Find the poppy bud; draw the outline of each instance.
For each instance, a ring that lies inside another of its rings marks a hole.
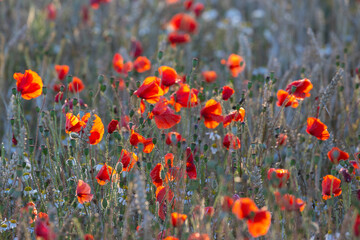
[[[89,153],[89,148],[85,148],[84,151],[85,156],[87,156]]]
[[[39,125],[39,131],[42,133],[44,129],[42,125]]]
[[[72,104],[74,105],[72,106],[76,106],[78,102],[78,99],[77,98],[73,98]]]
[[[98,78],[99,83],[102,84],[104,79],[104,76],[103,75],[99,75]]]
[[[117,165],[117,169],[115,170],[119,173],[122,173],[123,169],[123,165],[121,161],[119,161]]]
[[[47,137],[49,136],[49,129],[45,129],[44,132],[44,136]]]
[[[164,133],[161,134],[161,139],[164,140],[165,140],[166,134]]]
[[[100,88],[101,92],[105,92],[106,90],[106,85],[104,85],[102,84]]]
[[[34,141],[34,139],[33,138],[29,138],[28,144],[31,145],[33,145]]]
[[[14,125],[15,121],[14,117],[13,119],[12,117],[10,120],[12,127]]]
[[[121,136],[119,132],[114,132],[114,135],[116,139],[120,141],[121,140]]]
[[[15,97],[17,90],[16,92],[16,88],[12,88],[12,93]]]
[[[73,139],[79,138],[80,137],[78,133],[74,132],[71,132],[70,134],[70,138]]]
[[[197,58],[193,58],[192,64],[193,68],[196,68],[198,64],[198,59]]]
[[[134,113],[135,113],[134,110],[131,110],[129,114],[130,118],[133,117]],[[129,124],[130,124],[130,123],[129,122]],[[130,126],[130,128],[131,128],[131,127]]]
[[[163,56],[163,51],[160,50],[158,53],[158,60],[161,60]]]
[[[72,82],[73,78],[72,75],[68,75],[66,78],[68,84]]]
[[[157,138],[153,138],[152,141],[154,145],[157,143]]]
[[[42,92],[45,96],[47,93],[47,87],[44,86]]]
[[[111,134],[116,130],[119,122],[118,121],[113,119],[108,125],[108,133]]]
[[[29,152],[32,153],[33,153],[34,149],[34,145],[30,145],[29,148]]]
[[[47,147],[45,145],[41,145],[42,153],[45,155],[47,155],[48,151]]]
[[[204,152],[206,152],[207,151],[209,147],[208,144],[205,144],[204,147]]]
[[[63,85],[60,86],[60,91],[63,92],[64,92],[65,88],[65,86]]]
[[[250,90],[252,86],[252,82],[249,81],[248,84],[248,89]]]
[[[191,151],[194,151],[196,147],[196,143],[191,143]]]

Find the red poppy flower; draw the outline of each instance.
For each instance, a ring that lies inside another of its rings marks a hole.
[[[206,127],[211,129],[216,128],[222,121],[223,123],[224,117],[221,115],[222,111],[221,104],[216,101],[212,99],[208,100],[203,108],[202,107],[200,114],[202,115],[200,116],[204,118],[204,123]]]
[[[188,10],[190,10],[193,4],[193,0],[185,0],[183,4],[185,9]]]
[[[315,118],[311,117],[307,119],[307,127],[306,132],[309,134],[314,136],[320,140],[327,140],[330,136],[330,135],[327,129],[327,126],[323,123],[317,118]]]
[[[180,83],[180,87],[171,97],[170,104],[172,104],[177,112],[183,107],[193,107],[197,105],[199,103],[197,95],[198,95],[198,90],[196,89],[190,89],[189,85]]]
[[[171,86],[176,83],[177,79],[177,72],[173,68],[166,66],[162,66],[158,68],[159,74],[161,81],[161,86],[163,86],[167,87]]]
[[[130,72],[132,70],[133,66],[132,62],[129,61],[129,62],[124,63],[124,60],[122,56],[118,53],[116,53],[113,58],[112,62],[114,70],[119,73],[124,75],[127,76],[128,72]]]
[[[204,79],[207,83],[212,83],[216,81],[217,77],[217,73],[214,71],[206,71],[202,72],[202,75]]]
[[[94,239],[93,235],[89,234],[85,234],[84,236],[84,240],[94,240]]]
[[[145,153],[149,153],[153,150],[154,146],[153,141],[152,143],[152,138],[145,139],[144,137],[137,133],[133,130],[131,130],[131,133],[130,140],[129,140],[131,145],[135,146],[135,148],[137,148],[139,143],[142,143],[144,147],[143,148],[143,152]]]
[[[81,11],[81,15],[82,23],[86,25],[86,23],[87,25],[90,19],[89,9],[87,5],[83,5]]]
[[[282,133],[281,132],[277,138],[277,144],[281,146],[285,146],[287,142],[287,135]]]
[[[234,203],[234,199],[228,196],[224,196],[222,200],[222,210],[226,212],[228,212],[232,210],[232,207]]]
[[[231,133],[227,133],[229,134],[226,134],[223,140],[223,146],[227,148],[227,150],[231,149],[236,150],[236,149],[240,149],[241,146],[240,141],[238,137]]]
[[[124,129],[130,130],[129,124],[130,120],[130,117],[127,115],[123,115],[121,118],[120,124],[121,122],[121,128],[126,128]]]
[[[61,84],[54,84],[52,87],[53,91],[56,92],[60,92],[62,86],[64,86],[64,85],[60,83]]]
[[[313,86],[310,80],[305,78],[305,79],[298,80],[291,83],[286,87],[285,91],[299,99],[305,99],[306,97],[310,97],[311,94],[309,92],[312,90]]]
[[[208,234],[193,233],[189,235],[188,240],[210,240],[210,236],[209,238]]]
[[[133,64],[136,71],[140,73],[147,71],[151,69],[151,63],[149,59],[147,57],[143,56],[139,56],[134,62]]]
[[[244,219],[249,218],[252,213],[252,212],[256,212],[259,210],[258,208],[252,199],[248,198],[240,198],[234,202],[232,209],[232,213],[239,219],[241,220]]]
[[[274,187],[278,188],[282,188],[290,177],[290,173],[288,170],[284,169],[279,169],[271,168],[268,170],[267,177],[268,179],[273,186]]]
[[[178,240],[180,239],[172,236],[169,236],[164,239],[165,240]]]
[[[21,213],[20,217],[23,218],[23,215],[26,214],[27,216],[30,215],[29,218],[29,222],[30,224],[34,222],[37,218],[37,214],[38,214],[35,204],[32,202],[30,202],[26,204],[25,207],[21,208],[20,213]]]
[[[160,205],[158,213],[159,217],[163,220],[165,220],[166,215],[167,203],[170,203],[174,197],[174,195],[170,188],[168,187],[161,186],[157,188],[156,193],[156,201],[159,202]],[[172,202],[175,203],[175,201]]]
[[[46,221],[40,219],[36,221],[34,230],[36,237],[36,239],[49,240],[57,239],[55,234],[50,227],[50,226],[47,225]]]
[[[222,98],[225,102],[226,101],[235,93],[234,89],[228,86],[224,86],[223,89],[222,94]]]
[[[102,167],[98,173],[96,177],[97,181],[100,185],[105,185],[109,180],[110,182],[110,177],[115,175],[116,173],[116,171],[110,166],[109,166],[105,163]]]
[[[344,160],[348,160],[349,158],[349,154],[343,151],[336,147],[333,147],[327,154],[329,159],[332,163],[337,164],[341,161]]]
[[[55,95],[54,102],[58,103],[63,100],[63,96],[64,96],[63,92],[59,92]]]
[[[340,195],[342,193],[341,186],[341,180],[331,175],[325,175],[327,176],[323,177],[322,186],[322,195],[324,200],[326,200],[332,198],[334,194],[335,197]]]
[[[111,2],[111,0],[90,0],[91,7],[94,9],[98,9],[101,3],[102,4],[103,4]]]
[[[275,199],[277,204],[280,208],[281,210],[292,211],[298,211],[302,212],[304,209],[306,205],[306,203],[302,200],[298,198],[297,199],[294,195],[286,194],[283,195],[279,192],[275,192]]]
[[[20,73],[14,73],[13,78],[17,81],[16,86],[17,84],[17,91],[21,93],[23,99],[29,100],[35,98],[36,98],[42,94],[43,84],[42,80],[39,75],[35,72],[31,70],[26,70],[24,74]]]
[[[131,45],[130,54],[132,58],[136,58],[142,55],[143,51],[143,48],[141,42],[135,39],[132,39],[131,41]]]
[[[204,215],[210,217],[212,217],[213,216],[215,212],[214,207],[210,206],[209,207],[205,207],[204,210]]]
[[[174,211],[171,215],[171,222],[174,228],[175,227],[179,227],[186,221],[187,217],[187,215],[186,214],[182,214],[175,212]]]
[[[116,120],[112,119],[110,123],[108,125],[108,133],[111,134],[115,131],[118,127],[119,122]]]
[[[285,103],[285,107],[287,107],[291,106],[293,108],[297,108],[299,104],[295,96],[288,93],[288,92],[281,89],[277,92],[277,99],[278,97],[277,106],[282,107]]]
[[[162,166],[159,162],[153,169],[150,174],[150,176],[154,185],[157,187],[159,187],[163,185],[163,179],[162,181],[161,177],[160,173],[161,175]]]
[[[203,3],[196,3],[193,7],[192,9],[196,17],[199,17],[203,11],[204,9],[205,8]]]
[[[197,23],[195,19],[191,16],[185,13],[179,13],[175,15],[174,15],[170,21],[169,25],[171,30],[176,31],[183,31],[191,34],[196,32],[197,28]]]
[[[64,80],[69,71],[69,66],[67,65],[55,65],[55,69],[57,73],[58,79],[62,81],[63,80]]]
[[[149,117],[151,118],[154,117],[155,121],[156,124],[159,129],[168,129],[174,126],[180,122],[182,116],[174,114],[174,110],[169,107],[169,103],[166,99],[162,98],[155,106],[151,113]]]
[[[92,200],[93,196],[93,194],[91,194],[91,189],[89,185],[83,181],[81,180],[79,180],[77,185],[76,194],[77,197],[79,202],[80,203],[82,204],[86,202],[90,202]]]
[[[138,158],[135,153],[131,152],[126,151],[128,150],[122,149],[119,160],[122,163],[123,167],[122,171],[128,172],[132,169],[134,165],[138,160]]]
[[[181,141],[182,139],[182,138],[181,134],[180,134],[176,132],[170,132],[166,135],[166,139],[165,141],[167,145],[175,145],[176,143]],[[173,139],[173,137],[176,142],[172,142]],[[175,135],[174,136],[174,137],[171,136]]]
[[[56,7],[54,3],[51,3],[47,5],[46,9],[47,15],[47,19],[50,20],[55,20],[57,15],[57,12]]]
[[[71,83],[69,83],[68,88],[70,92],[74,93],[78,93],[84,90],[85,86],[82,81],[82,80],[76,77],[73,77],[73,79]]]
[[[197,177],[196,165],[194,163],[193,155],[190,148],[188,147],[186,150],[186,169],[187,175],[188,175],[190,179],[196,179]]]
[[[156,77],[152,76],[146,78],[141,86],[134,93],[134,95],[138,96],[140,98],[144,99],[150,103],[151,104],[157,103],[160,99],[160,97],[164,95],[164,92],[159,85],[160,85],[160,79]]]
[[[187,43],[191,41],[191,39],[190,35],[186,33],[182,33],[177,31],[175,31],[168,34],[168,41],[170,42],[171,46],[175,47],[178,44],[183,44]]]
[[[236,54],[231,54],[228,59],[227,61],[222,61],[223,64],[226,64],[229,69],[230,70],[233,77],[237,77],[240,73],[244,71],[246,65],[244,60],[243,57],[240,56]]]
[[[357,216],[354,223],[353,228],[354,234],[357,238],[358,237],[360,236],[360,214],[357,214]]]
[[[231,113],[226,116],[225,117],[223,122],[223,126],[226,127],[233,121],[239,122],[238,121],[244,122],[245,116],[245,109],[243,108],[241,108],[237,111],[235,110],[231,112]]]
[[[255,215],[247,220],[247,224],[249,233],[255,238],[266,235],[270,227],[271,223],[271,215],[269,211],[264,210],[260,210],[256,212],[255,211]]]
[[[48,225],[50,225],[49,218],[48,214],[43,212],[39,212],[37,216],[37,219],[41,219],[42,220]]]

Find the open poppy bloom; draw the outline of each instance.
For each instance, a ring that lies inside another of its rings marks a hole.
[[[78,133],[85,130],[88,120],[90,117],[90,113],[85,114],[80,120],[80,113],[76,116],[71,113],[67,113],[66,116],[66,133],[76,132]],[[93,122],[92,128],[90,131],[89,142],[91,145],[95,145],[99,143],[101,140],[103,136],[104,132],[104,126],[99,116],[95,114],[94,113],[95,119]]]
[[[157,187],[159,187],[163,185],[163,180],[161,178],[161,173],[162,167],[161,163],[158,163],[153,169],[150,173],[150,176],[154,185]]]
[[[280,208],[281,210],[292,211],[298,211],[302,212],[304,209],[306,205],[306,203],[302,200],[298,198],[297,199],[294,195],[286,194],[283,195],[278,191],[274,193],[275,195],[275,199],[277,204]]]
[[[233,121],[237,122],[239,121],[244,122],[245,116],[245,109],[241,107],[238,111],[236,110],[235,110],[229,113],[231,114],[226,115],[223,122],[223,126],[226,127]]]
[[[174,227],[179,227],[186,221],[187,217],[187,215],[186,214],[182,214],[175,212],[174,211],[171,215],[171,222]]]
[[[169,237],[164,238],[164,240],[178,240],[180,239],[172,236],[167,236]]]
[[[176,145],[176,143],[181,141],[182,139],[182,135],[177,132],[170,132],[166,135],[166,139],[165,141],[167,145]]]
[[[34,222],[37,218],[38,213],[36,207],[36,206],[33,202],[29,202],[24,206],[26,207],[22,207],[20,211],[21,214],[20,215],[22,219],[23,215],[23,214],[27,214],[28,217],[29,215],[29,222],[30,224]]]
[[[143,83],[134,93],[134,95],[138,96],[139,98],[144,99],[151,104],[157,103],[160,99],[160,97],[164,95],[164,91],[163,90],[160,86],[160,78],[154,77],[156,76],[152,76],[146,78]]]
[[[231,149],[233,150],[240,149],[241,146],[240,141],[238,137],[231,133],[227,133],[224,138],[223,141],[223,146],[226,147],[227,150]]]
[[[209,234],[193,233],[188,237],[188,240],[210,240],[210,237],[207,235]]]
[[[163,220],[165,220],[167,212],[167,204],[171,202],[174,197],[174,195],[170,188],[168,187],[161,186],[157,188],[156,193],[156,200],[159,204],[159,208],[158,213],[159,217]],[[173,201],[173,205],[175,202],[176,201]]]
[[[98,9],[101,3],[102,4],[109,3],[112,1],[110,0],[90,0],[91,7],[94,9]]]
[[[187,174],[190,179],[196,179],[197,177],[196,165],[194,164],[194,160],[193,155],[191,151],[190,147],[187,147],[186,152],[186,170]]]
[[[135,148],[137,148],[139,143],[142,143],[143,145],[143,152],[145,153],[149,153],[153,150],[154,146],[154,144],[152,140],[152,138],[145,139],[143,136],[137,133],[133,130],[131,130],[131,135],[129,140],[131,145],[135,146]]]
[[[34,233],[35,231],[36,239],[49,240],[57,239],[55,234],[50,227],[46,222],[46,221],[42,219],[38,219],[35,224]]]
[[[203,108],[202,107],[200,114],[202,115],[200,116],[204,118],[204,123],[206,127],[211,129],[216,128],[222,121],[223,123],[224,117],[221,115],[222,111],[221,104],[216,101],[212,99],[208,100]]]
[[[94,238],[92,234],[85,234],[84,236],[84,240],[94,240]]]
[[[104,185],[109,181],[111,176],[115,176],[116,172],[113,168],[109,166],[105,163],[102,167],[98,173],[96,177],[97,181],[100,185]]]
[[[185,13],[179,13],[175,15],[174,15],[170,21],[169,23],[169,27],[171,31],[182,31],[191,34],[195,33],[197,29],[197,23],[195,19],[192,16]]]
[[[357,238],[358,237],[360,236],[360,214],[357,214],[357,216],[354,223],[353,228],[354,234]]]
[[[128,150],[122,149],[119,160],[122,163],[123,167],[122,171],[128,172],[132,169],[134,165],[138,160],[138,158],[135,153],[127,151]]]
[[[200,16],[203,11],[205,7],[203,3],[198,2],[198,3],[195,4],[192,9],[194,13],[197,18]]]
[[[13,74],[13,78],[17,81],[16,85],[17,87],[17,91],[21,93],[22,97],[23,98],[27,100],[28,100],[39,97],[42,94],[43,84],[41,77],[35,72],[31,70],[26,70],[24,74],[20,73],[15,73]]]
[[[199,103],[197,95],[198,95],[198,90],[196,89],[190,89],[189,85],[181,83],[180,82],[180,87],[171,97],[170,101],[169,101],[174,107],[177,113],[183,107],[187,108],[188,107],[193,107],[197,105]]]
[[[290,173],[288,170],[284,169],[280,169],[270,168],[268,171],[267,176],[268,180],[269,180],[273,187],[280,188],[282,188],[286,183],[290,177]]]
[[[158,68],[159,75],[161,80],[161,84],[159,85],[167,87],[171,86],[175,84],[177,80],[177,72],[173,68],[166,66],[162,66]]]
[[[212,217],[214,215],[215,211],[214,207],[210,206],[209,207],[205,207],[204,210],[204,215],[210,217]]]
[[[228,58],[228,60],[227,61],[223,60],[222,63],[227,65],[233,77],[237,77],[240,73],[244,71],[245,67],[245,62],[243,58],[239,55],[235,54],[231,54]]]
[[[76,77],[73,77],[72,82],[69,83],[68,88],[70,92],[74,93],[78,93],[84,90],[85,86],[82,81],[82,80]]]
[[[204,79],[207,83],[212,83],[216,81],[217,77],[217,73],[214,71],[206,71],[202,72],[202,75]]]
[[[48,214],[43,212],[39,212],[37,216],[39,218],[37,219],[41,219],[48,225],[50,225],[49,218]]]
[[[323,177],[322,186],[322,196],[324,200],[326,200],[331,198],[334,196],[338,196],[342,193],[341,186],[341,180],[332,175],[325,175],[327,176]]]
[[[234,89],[228,86],[224,86],[223,89],[222,94],[222,98],[225,102],[226,101],[235,93]]]
[[[126,76],[127,76],[128,72],[130,72],[132,70],[133,66],[132,62],[129,61],[129,62],[124,63],[124,59],[123,58],[119,53],[115,53],[115,54],[112,61],[113,67],[115,71]]]
[[[110,123],[108,125],[108,133],[111,134],[115,131],[118,127],[119,122],[116,120],[112,119]]]
[[[234,203],[234,199],[228,196],[224,196],[222,200],[222,210],[226,212],[228,212],[232,210],[232,207]]]
[[[174,126],[180,122],[181,118],[181,116],[175,114],[174,110],[169,107],[169,102],[164,98],[162,98],[155,106],[150,114],[149,118],[153,118],[154,116],[155,122],[156,124],[159,129],[168,129]]]
[[[311,94],[309,92],[312,90],[313,86],[310,80],[305,78],[305,79],[298,80],[291,83],[287,85],[285,91],[294,96],[298,99],[304,100],[306,97],[310,97]]]
[[[314,136],[320,140],[327,140],[330,136],[330,135],[327,129],[327,126],[323,123],[317,118],[309,117],[307,120],[307,127],[306,132],[309,134]]]
[[[69,71],[69,66],[67,65],[55,65],[55,70],[57,73],[58,79],[61,81],[63,81],[68,73]]]
[[[147,57],[143,56],[139,56],[134,62],[133,65],[135,70],[140,73],[147,71],[151,69],[151,63],[149,59]]]
[[[259,210],[258,208],[252,199],[248,198],[240,198],[234,202],[232,209],[232,213],[240,220],[250,217],[251,213]]]
[[[338,164],[340,161],[349,159],[349,154],[343,151],[336,147],[333,147],[327,154],[330,161],[335,164]]]
[[[299,104],[295,96],[288,93],[288,92],[281,89],[277,92],[277,99],[278,97],[277,106],[281,107],[285,104],[284,108],[285,107],[289,107],[290,105],[293,109],[294,108],[298,107]]]
[[[77,197],[80,204],[82,204],[86,202],[90,202],[92,200],[93,196],[93,194],[91,194],[91,189],[89,185],[83,181],[81,180],[79,180],[77,185],[76,194]]]
[[[172,47],[174,47],[178,44],[183,44],[187,43],[191,41],[191,38],[189,34],[176,31],[175,31],[168,34],[168,40],[170,43]]]
[[[281,146],[285,146],[287,142],[287,135],[283,133],[280,133],[277,138],[277,144]]]

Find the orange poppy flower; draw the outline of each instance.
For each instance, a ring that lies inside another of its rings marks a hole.
[[[285,146],[287,142],[287,135],[282,133],[277,137],[277,144],[281,146]]]
[[[91,7],[94,9],[98,9],[101,3],[102,4],[103,4],[111,2],[111,0],[90,0]]]
[[[49,218],[48,214],[43,212],[39,212],[37,216],[39,218],[37,219],[41,219],[48,225],[50,225]]]
[[[145,139],[144,137],[137,133],[133,130],[131,130],[131,135],[129,140],[131,145],[135,146],[135,148],[137,148],[139,143],[141,143],[144,145],[143,150],[144,153],[149,153],[153,150],[154,146],[153,141],[152,143],[152,138]]]
[[[115,54],[112,61],[113,67],[115,71],[126,76],[127,76],[128,72],[130,72],[132,70],[133,66],[132,62],[129,61],[129,62],[124,63],[124,59],[123,58],[119,53],[115,53]]]
[[[165,240],[178,240],[180,239],[172,236],[169,236],[164,239]]]
[[[309,117],[307,120],[307,127],[306,132],[309,134],[314,136],[320,140],[327,140],[330,136],[330,135],[327,129],[327,126],[323,123],[317,118]]]
[[[249,233],[255,238],[257,237],[266,235],[270,227],[271,223],[271,215],[269,211],[264,210],[260,210],[256,212],[255,211],[255,215],[247,220],[247,224]]]
[[[36,207],[36,206],[33,202],[29,202],[24,206],[26,207],[22,207],[20,211],[21,215],[21,218],[23,218],[23,214],[30,214],[29,218],[29,222],[30,224],[34,222],[37,218],[38,213]]]
[[[217,77],[217,73],[214,71],[206,71],[202,72],[202,75],[204,79],[207,83],[212,83],[216,81]]]
[[[340,195],[342,193],[341,186],[341,180],[332,175],[325,175],[327,176],[323,177],[322,186],[322,196],[324,200],[326,200],[332,198],[334,194],[335,197]]]
[[[85,114],[80,121],[80,113],[76,116],[71,113],[67,113],[66,116],[66,133],[76,132],[79,133],[79,132],[84,130],[90,117],[90,113]],[[94,113],[95,119],[93,122],[92,128],[90,131],[89,142],[91,145],[95,145],[99,143],[101,140],[103,136],[104,132],[104,126],[100,118],[95,114]]]
[[[190,179],[196,179],[197,177],[196,165],[194,164],[194,160],[193,155],[191,151],[190,147],[187,147],[186,152],[186,169],[187,175],[188,175]]]
[[[203,108],[202,107],[200,114],[202,115],[200,116],[204,118],[204,123],[206,127],[211,129],[216,128],[222,121],[223,123],[224,117],[221,115],[222,111],[221,104],[216,101],[212,99],[208,100]]]
[[[305,99],[306,97],[310,97],[311,94],[309,92],[312,90],[313,86],[310,80],[305,78],[305,79],[298,80],[291,83],[286,87],[285,91],[286,91],[294,96],[298,99]]]
[[[24,74],[20,73],[15,73],[13,74],[13,78],[17,81],[16,86],[17,84],[17,91],[21,93],[23,99],[29,100],[35,98],[36,98],[42,94],[43,84],[41,77],[35,72],[31,70],[26,70]]]
[[[82,80],[76,77],[73,77],[73,79],[71,83],[69,83],[68,88],[70,92],[74,93],[78,93],[84,90],[85,86],[82,81]]]
[[[333,147],[327,154],[329,159],[332,163],[337,164],[341,161],[344,160],[348,160],[349,158],[349,154],[343,151],[336,147]]]
[[[357,214],[357,216],[354,223],[353,228],[354,234],[357,238],[358,237],[360,236],[360,214]]]
[[[159,187],[163,185],[163,179],[162,181],[161,177],[160,173],[161,175],[162,166],[159,162],[153,169],[150,174],[150,176],[154,185],[157,187]]]
[[[223,146],[226,147],[227,150],[231,149],[236,150],[236,149],[240,149],[241,146],[240,141],[238,137],[231,133],[227,133],[229,134],[226,134],[223,140]]]
[[[177,80],[177,72],[173,68],[166,66],[162,66],[158,68],[159,75],[161,80],[161,86],[163,86],[167,87],[171,86],[175,84]]]
[[[175,212],[174,211],[171,215],[171,222],[174,228],[175,227],[181,227],[179,226],[183,225],[187,218],[187,215],[186,214],[182,214]]]
[[[85,234],[84,236],[84,240],[94,240],[94,238],[92,234]]]
[[[69,71],[69,66],[67,65],[55,65],[55,69],[57,73],[58,77],[58,79],[62,81],[63,80],[64,80]]]
[[[77,185],[76,194],[77,197],[79,202],[80,203],[82,204],[86,202],[90,202],[92,200],[93,196],[93,194],[91,194],[91,189],[89,185],[83,181],[81,180],[79,180]]]
[[[151,69],[151,63],[149,59],[147,57],[143,56],[139,56],[134,62],[133,65],[135,70],[140,73],[147,71]]]
[[[182,139],[181,133],[180,135],[178,132],[170,132],[166,135],[166,139],[165,141],[167,145],[175,145],[176,143],[181,141]],[[174,135],[174,140],[177,142],[171,142],[173,141],[172,139],[173,137],[172,136]]]
[[[168,129],[174,126],[180,122],[182,116],[174,114],[174,110],[169,107],[169,103],[166,99],[162,98],[155,106],[151,113],[149,117],[151,120],[154,116],[155,122],[156,124],[159,129]]]
[[[224,196],[222,200],[222,210],[226,212],[228,212],[232,210],[232,207],[234,203],[234,199],[228,196]]]
[[[186,33],[182,33],[177,31],[175,31],[168,34],[168,40],[170,43],[172,47],[174,47],[178,44],[183,44],[187,43],[191,41],[191,39],[190,35]]]
[[[204,210],[204,215],[210,217],[212,217],[214,215],[215,211],[214,207],[210,206],[209,207],[205,207]]]
[[[231,113],[226,116],[225,117],[223,122],[223,126],[226,127],[233,121],[237,122],[239,121],[244,122],[245,116],[245,109],[243,108],[241,108],[237,111],[235,110],[231,112]]]
[[[233,77],[237,77],[240,73],[244,71],[246,65],[244,59],[239,55],[235,54],[231,54],[228,58],[228,60],[226,61],[222,61],[223,65],[225,63],[229,69]]]
[[[228,86],[224,86],[223,89],[222,94],[222,98],[225,102],[226,101],[235,93],[234,89]]]
[[[174,15],[170,21],[169,24],[170,30],[175,31],[183,31],[191,34],[196,32],[197,30],[197,23],[195,19],[191,16],[185,13],[179,13],[175,15]]]
[[[183,4],[185,9],[188,10],[190,10],[193,4],[193,0],[185,0]]]
[[[127,151],[128,150],[122,149],[119,160],[117,160],[122,162],[123,167],[122,171],[128,172],[132,169],[134,165],[138,160],[138,158],[135,153]]]
[[[277,106],[282,107],[285,103],[285,107],[287,107],[291,106],[293,108],[297,108],[299,104],[294,95],[292,95],[285,91],[281,89],[277,92],[277,99],[278,97]]]
[[[270,168],[268,171],[267,176],[268,180],[269,180],[273,187],[280,188],[282,188],[286,183],[290,177],[290,173],[288,170],[284,169],[280,169]]]
[[[198,90],[196,89],[190,89],[189,85],[180,83],[180,87],[171,97],[170,102],[174,107],[176,112],[181,111],[179,110],[183,107],[193,107],[197,105],[199,103],[197,95],[198,95]]]
[[[115,175],[116,173],[116,171],[110,166],[109,166],[105,163],[99,171],[96,177],[97,181],[99,184],[100,185],[105,185],[109,180],[110,182],[110,177]]]
[[[301,213],[303,211],[306,205],[306,203],[302,200],[298,198],[297,199],[294,195],[286,194],[283,195],[278,191],[274,193],[276,202],[278,206],[279,206],[281,210],[292,211],[298,211],[298,209]]]
[[[210,240],[210,236],[209,238],[208,234],[192,233],[188,238],[188,240]]]
[[[159,85],[160,85],[160,79],[156,77],[152,76],[146,78],[143,83],[134,93],[134,95],[138,96],[140,98],[144,99],[151,104],[157,103],[160,99],[160,97],[164,95],[164,92]]]
[[[232,209],[232,213],[240,220],[245,219],[250,217],[250,216],[253,212],[257,212],[259,210],[258,208],[252,199],[248,198],[240,198],[234,202]]]

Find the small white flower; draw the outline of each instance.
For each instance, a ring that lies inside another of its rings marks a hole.
[[[209,139],[214,141],[217,140],[221,139],[221,136],[220,136],[215,132],[216,133],[212,132],[208,132],[210,133],[206,133],[204,134],[209,135]]]

